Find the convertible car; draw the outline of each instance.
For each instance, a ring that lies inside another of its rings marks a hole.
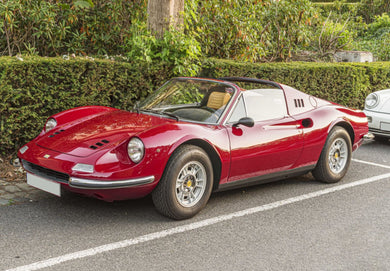
[[[384,141],[388,141],[390,137],[390,89],[387,89],[374,92],[368,95],[365,101],[365,107],[364,112],[367,116],[368,120],[369,131],[375,136],[375,140]]]
[[[359,147],[368,131],[367,118],[362,111],[354,110],[311,96],[285,85],[269,81],[249,78],[229,77],[217,79],[185,78],[173,78],[139,104],[137,103],[132,112],[101,106],[88,106],[71,109],[51,116],[38,136],[19,150],[18,155],[27,173],[27,182],[31,185],[56,195],[60,196],[63,189],[107,201],[134,199],[150,194],[157,210],[164,215],[176,219],[185,219],[193,216],[205,206],[212,192],[288,178],[311,172],[317,180],[328,183],[338,182],[346,173],[350,163],[352,152]]]

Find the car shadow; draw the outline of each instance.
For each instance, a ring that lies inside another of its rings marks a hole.
[[[124,223],[129,226],[135,226],[158,222],[155,224],[167,223],[171,226],[179,225],[212,217],[234,211],[245,209],[254,204],[256,205],[263,204],[291,197],[291,191],[296,191],[294,195],[299,194],[318,189],[318,187],[324,186],[324,184],[316,181],[310,173],[299,177],[262,184],[213,193],[209,201],[204,210],[193,218],[183,221],[176,221],[168,218],[158,213],[153,204],[152,198],[150,195],[140,199],[122,201],[106,202],[96,199],[68,192],[64,193],[61,198],[54,196],[47,196],[40,200],[35,201],[36,208],[41,209],[41,218],[45,218],[60,225],[72,223],[76,221],[79,226],[82,225],[86,226],[99,222],[104,224],[108,221],[115,225]]]

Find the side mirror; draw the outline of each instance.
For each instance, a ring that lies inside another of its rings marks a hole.
[[[239,125],[243,125],[249,127],[253,127],[254,125],[254,120],[252,118],[248,117],[245,117],[241,118],[238,122],[233,124],[233,127],[237,127]]]

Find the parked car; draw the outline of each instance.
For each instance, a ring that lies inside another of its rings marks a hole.
[[[306,94],[286,85],[258,79],[230,77],[221,79],[175,78],[169,81],[134,108],[133,112],[100,106],[88,106],[71,109],[51,116],[38,136],[19,150],[18,155],[27,173],[27,183],[60,197],[62,189],[108,201],[132,199],[142,197],[151,193],[154,204],[159,212],[174,219],[185,219],[193,216],[205,206],[212,192],[288,178],[311,172],[317,180],[328,183],[338,182],[347,172],[351,158],[351,153],[361,145],[364,135],[368,132],[367,119],[363,111],[353,110]]]
[[[367,116],[368,122],[369,131],[374,135],[376,140],[385,140],[387,141],[390,137],[390,89],[373,92],[366,97],[365,103],[365,107],[364,111]]]

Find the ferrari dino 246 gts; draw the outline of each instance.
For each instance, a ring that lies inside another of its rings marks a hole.
[[[216,80],[196,78],[173,78],[139,104],[131,112],[103,106],[88,106],[71,109],[51,116],[38,136],[19,150],[18,155],[27,173],[27,183],[60,197],[62,189],[108,201],[139,198],[151,193],[155,206],[160,213],[175,219],[185,219],[193,216],[205,206],[212,192],[231,188],[283,179],[311,172],[317,180],[329,183],[338,182],[346,173],[350,163],[352,152],[360,146],[368,130],[367,119],[362,111],[354,110],[311,96],[288,86],[269,81],[249,78],[229,77]]]

